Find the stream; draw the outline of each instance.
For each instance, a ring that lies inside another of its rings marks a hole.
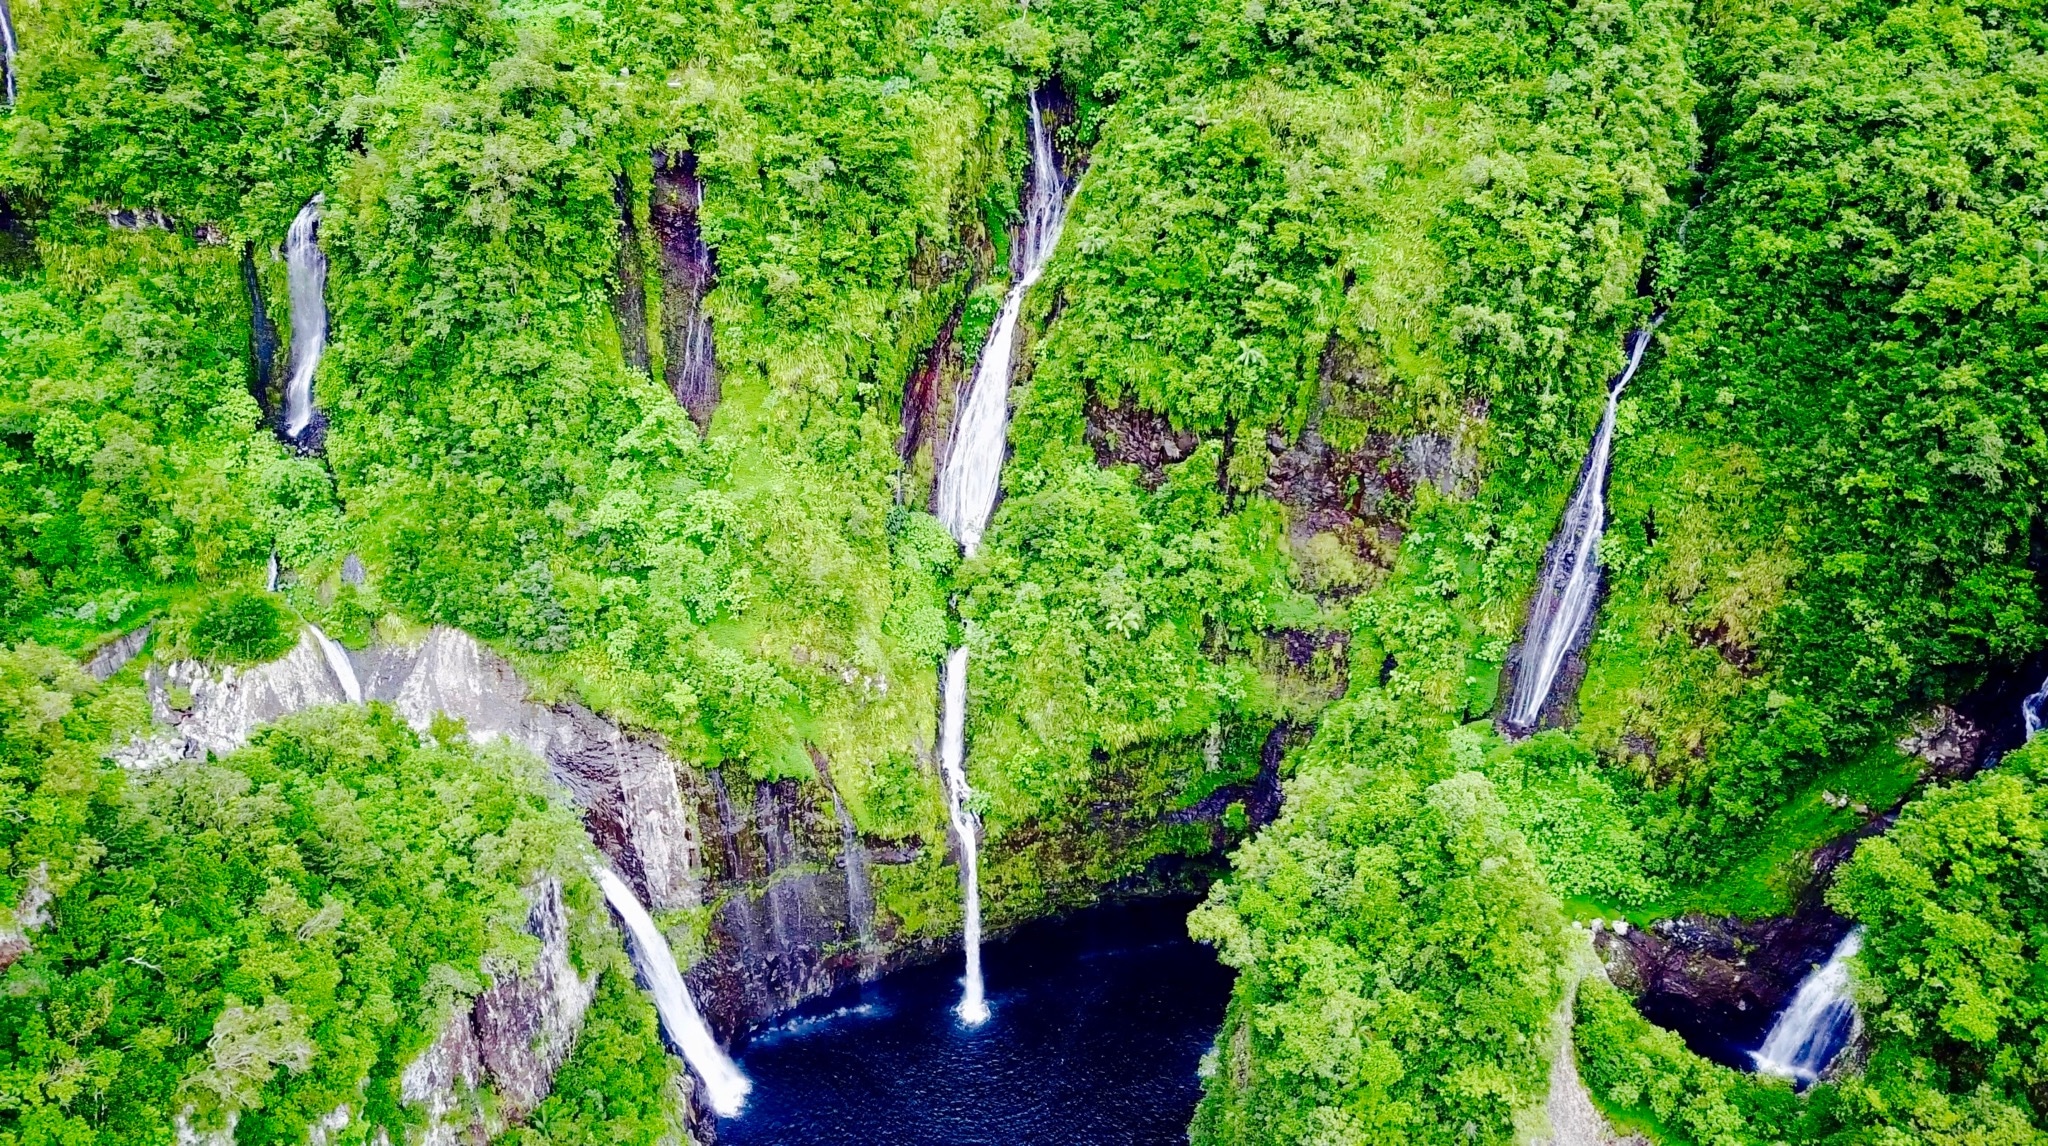
[[[1176,898],[1102,907],[1028,926],[985,948],[988,1021],[965,1027],[952,1010],[960,992],[960,964],[949,958],[905,969],[814,1002],[754,1033],[737,1055],[754,1088],[743,1114],[717,1123],[720,1146],[857,1143],[878,1146],[1019,1146],[1066,1143],[1119,1146],[1183,1143],[1201,1088],[1196,1068],[1221,1022],[1233,974],[1186,934],[1185,917],[1196,901]]]

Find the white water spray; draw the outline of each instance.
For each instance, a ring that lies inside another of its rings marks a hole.
[[[290,351],[291,370],[286,387],[284,432],[287,438],[296,439],[305,431],[313,416],[312,383],[327,342],[327,314],[324,296],[328,261],[318,244],[318,231],[324,194],[316,194],[300,211],[289,228],[285,242],[292,332]]]
[[[363,702],[363,691],[345,648],[325,634],[318,626],[309,623],[308,628],[319,645],[328,664],[349,702],[359,704]]]
[[[937,515],[970,556],[976,551],[995,504],[1006,447],[1008,396],[1014,365],[1020,313],[1024,296],[1041,275],[1057,242],[1066,214],[1067,190],[1052,145],[1051,135],[1034,92],[1028,104],[1032,152],[1025,214],[1019,230],[1015,277],[988,337],[956,423],[951,447],[937,488]]]
[[[709,1103],[720,1117],[732,1117],[740,1112],[752,1085],[715,1040],[691,997],[666,940],[629,885],[611,870],[594,864],[592,871],[610,905],[626,927],[630,938],[629,953],[654,1000],[663,1029],[704,1084]]]
[[[1752,1054],[1758,1072],[1787,1078],[1802,1086],[1814,1082],[1852,1035],[1857,1018],[1850,987],[1849,960],[1861,950],[1862,929],[1852,930],[1837,946],[1826,963],[1810,973],[1800,984],[1792,1001],[1774,1022],[1761,1049]]]
[[[265,588],[266,592],[273,593],[277,591],[280,573],[280,569],[276,551],[272,550],[269,556],[266,572]]]
[[[2023,699],[2021,707],[2026,739],[2029,740],[2043,728],[2044,720],[2048,720],[2048,679],[2044,679],[2042,686],[2038,691]]]
[[[11,20],[11,12],[7,0],[0,0],[0,76],[4,76],[5,103],[11,108],[15,105],[17,96],[17,66],[18,48]]]
[[[964,801],[972,794],[964,773],[964,734],[968,649],[964,646],[951,651],[944,670],[941,761],[949,818],[960,847],[963,888],[963,945],[965,956],[964,990],[955,1014],[968,1026],[979,1025],[989,1017],[981,965],[981,927],[978,885],[978,845],[976,820]]]
[[[1533,602],[1523,640],[1516,679],[1503,722],[1511,731],[1524,732],[1532,730],[1550,696],[1560,669],[1596,605],[1599,580],[1598,546],[1603,534],[1606,514],[1605,494],[1618,399],[1640,364],[1651,337],[1649,330],[1632,331],[1625,368],[1612,382],[1605,410],[1582,471],[1579,484],[1547,552],[1537,597]]]
[[[956,422],[951,448],[936,491],[936,513],[968,556],[975,553],[995,505],[1006,447],[1008,404],[1022,301],[1050,259],[1065,220],[1068,190],[1052,145],[1051,132],[1034,91],[1028,101],[1031,154],[1024,219],[1019,230],[1014,279],[988,337]],[[972,795],[965,773],[965,721],[968,649],[955,648],[946,660],[942,690],[941,765],[949,817],[962,852],[964,988],[956,1013],[962,1022],[973,1027],[989,1018],[981,967],[977,823],[967,804]]]

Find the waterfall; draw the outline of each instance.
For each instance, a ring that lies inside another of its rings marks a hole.
[[[1774,1022],[1761,1049],[1752,1054],[1758,1072],[1790,1079],[1802,1086],[1814,1082],[1852,1035],[1857,1018],[1850,987],[1849,960],[1861,950],[1861,928],[1851,931],[1836,947],[1827,962],[1807,975],[1798,988],[1792,1001]]]
[[[609,904],[624,924],[630,936],[629,952],[655,1003],[662,1028],[703,1083],[712,1109],[721,1117],[732,1117],[740,1111],[752,1086],[714,1038],[691,997],[666,940],[631,888],[618,875],[599,864],[591,868]]]
[[[15,105],[17,96],[17,81],[16,77],[18,48],[11,20],[11,13],[7,0],[0,0],[0,76],[4,76],[5,103],[11,108]]]
[[[280,569],[276,551],[272,550],[269,556],[266,570],[265,585],[265,591],[269,593],[277,592],[280,573]]]
[[[1529,613],[1513,689],[1503,721],[1504,728],[1518,733],[1532,730],[1552,692],[1559,671],[1595,608],[1599,582],[1598,545],[1603,533],[1606,514],[1605,493],[1618,399],[1640,364],[1650,339],[1649,329],[1630,332],[1626,365],[1610,386],[1605,410],[1582,470],[1578,486],[1547,551],[1538,591]]]
[[[295,440],[304,433],[313,416],[312,383],[327,341],[327,314],[324,296],[328,261],[318,245],[318,231],[324,194],[316,194],[300,211],[289,228],[284,246],[288,268],[291,327],[290,372],[285,394],[284,437]]]
[[[1052,147],[1051,134],[1034,91],[1028,103],[1032,154],[1025,213],[1017,238],[1016,275],[986,341],[955,426],[951,448],[937,488],[937,514],[968,555],[975,553],[995,504],[1006,447],[1008,401],[1022,300],[1048,263],[1065,219],[1067,190]]]
[[[977,824],[965,801],[972,795],[964,773],[964,736],[968,650],[964,645],[951,651],[944,670],[941,764],[949,818],[960,847],[963,888],[963,946],[965,957],[964,993],[955,1011],[966,1025],[976,1026],[988,1019],[981,965],[981,928],[978,880],[978,851]]]
[[[345,649],[336,641],[326,635],[318,626],[309,623],[308,628],[318,644],[330,668],[350,703],[362,704],[364,697],[360,683]]]
[[[1022,301],[1050,259],[1065,219],[1068,192],[1052,144],[1051,131],[1034,90],[1028,101],[1031,153],[1024,215],[1017,237],[1013,281],[987,339],[955,424],[952,443],[936,492],[936,514],[969,557],[976,551],[995,504],[1006,447],[1008,402]],[[966,646],[951,651],[945,665],[942,689],[941,766],[950,823],[960,845],[963,893],[964,990],[956,1012],[963,1023],[974,1027],[988,1018],[981,967],[977,822],[966,804],[972,795],[965,773]]]
[[[2044,719],[2048,719],[2048,679],[2044,679],[2042,686],[2039,690],[2023,699],[2021,709],[2026,739],[2030,740],[2043,727]]]

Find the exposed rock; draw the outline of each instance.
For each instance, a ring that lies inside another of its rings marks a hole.
[[[1751,921],[1690,916],[1623,933],[1597,928],[1593,939],[1612,981],[1631,996],[1645,1017],[1680,1034],[1697,1053],[1739,1069],[1750,1069],[1749,1052],[1760,1046],[1774,1018],[1789,1001],[1803,978],[1824,960],[1850,928],[1849,921],[1827,909],[1815,895],[1804,909],[1791,916]]]
[[[927,428],[935,420],[943,376],[951,374],[957,375],[960,369],[960,355],[954,341],[963,311],[963,306],[956,306],[942,325],[933,343],[919,358],[917,364],[906,379],[901,408],[901,425],[897,447],[898,456],[906,465],[911,462],[922,445]]]
[[[1975,724],[1952,708],[1944,705],[1935,708],[1915,721],[1909,733],[1896,743],[1900,751],[1920,759],[1924,766],[1924,775],[1934,778],[1955,779],[1969,775],[1978,762],[1985,735]]]
[[[346,1104],[342,1104],[318,1120],[309,1128],[308,1139],[308,1146],[329,1146],[333,1137],[348,1127],[352,1120],[351,1108]]]
[[[19,900],[12,910],[10,922],[0,922],[0,971],[4,971],[29,951],[31,946],[30,934],[48,924],[50,918],[47,908],[54,898],[48,886],[49,870],[47,863],[42,863],[30,874]]]
[[[152,625],[146,624],[100,647],[86,663],[85,671],[95,679],[101,681],[109,679],[138,655],[146,643],[152,630]]]
[[[850,912],[847,873],[838,863],[842,831],[820,789],[787,780],[753,783],[750,805],[738,804],[721,771],[711,770],[695,790],[702,820],[717,825],[718,850],[703,857],[714,868],[720,907],[712,922],[712,941],[705,956],[689,969],[687,981],[714,1029],[728,1036],[875,969],[874,959],[865,956]]]
[[[1165,466],[1186,460],[1200,447],[1201,439],[1191,431],[1175,429],[1165,415],[1133,405],[1109,406],[1091,392],[1086,403],[1085,439],[1096,454],[1097,464],[1105,468],[1128,463],[1139,467],[1143,486],[1155,490],[1165,479]]]
[[[339,576],[343,584],[354,586],[363,586],[367,580],[367,572],[359,556],[352,552],[344,557]]]
[[[695,829],[676,787],[677,764],[656,742],[627,734],[579,704],[542,705],[526,700],[526,687],[508,663],[461,631],[437,627],[417,646],[379,645],[349,656],[367,699],[387,701],[423,735],[441,714],[460,720],[475,741],[504,737],[539,754],[584,812],[585,823],[599,847],[656,911],[696,904]],[[137,769],[234,751],[260,726],[307,708],[348,700],[310,629],[285,658],[250,668],[215,670],[194,661],[152,666],[144,678],[159,731],[114,752],[114,759]]]
[[[425,1130],[406,1134],[406,1146],[458,1146],[464,1142],[480,1146],[489,1139],[476,1095],[483,1078],[481,1054],[468,1009],[459,1009],[451,1016],[433,1043],[400,1074],[400,1096],[403,1103],[420,1108],[427,1122]]]
[[[422,1110],[428,1126],[416,1139],[420,1146],[455,1146],[459,1143],[483,1143],[536,1108],[549,1091],[555,1073],[570,1052],[595,992],[597,976],[579,977],[569,959],[569,923],[559,882],[549,877],[530,890],[529,932],[541,940],[541,952],[532,971],[523,975],[509,968],[493,973],[493,983],[471,1006],[453,1012],[432,1044],[401,1073],[401,1100]],[[492,1106],[480,1102],[479,1089],[488,1082],[499,1100]]]
[[[153,715],[160,728],[153,736],[139,736],[110,755],[127,768],[150,768],[181,759],[203,759],[210,754],[224,754],[243,746],[257,727],[310,707],[347,702],[347,696],[309,629],[283,659],[251,667],[214,670],[194,660],[152,665],[144,675]]]
[[[548,878],[530,893],[532,904],[527,923],[528,931],[541,940],[541,951],[531,974],[494,974],[494,984],[478,997],[471,1014],[484,1067],[500,1099],[499,1112],[515,1122],[537,1107],[548,1094],[556,1072],[569,1055],[595,993],[597,976],[579,977],[569,958],[570,923],[559,882]]]
[[[1268,735],[1261,752],[1259,772],[1251,782],[1220,787],[1189,807],[1168,812],[1163,818],[1166,823],[1209,823],[1214,825],[1211,845],[1219,849],[1228,845],[1228,833],[1222,819],[1230,804],[1241,803],[1245,811],[1248,828],[1254,832],[1275,820],[1282,808],[1283,796],[1279,770],[1289,743],[1297,738],[1306,739],[1303,731],[1284,721],[1275,725]]]
[[[844,804],[830,774],[829,760],[814,745],[809,751],[822,783],[830,797],[840,828],[840,856],[846,883],[847,914],[858,942],[863,978],[871,978],[875,973],[875,939],[873,920],[875,906],[867,867],[868,863],[866,849],[853,819]]]
[[[663,335],[665,360],[664,377],[671,391],[702,432],[707,430],[721,396],[711,321],[703,305],[715,277],[715,257],[703,238],[699,220],[703,192],[694,152],[655,152],[649,218],[661,255]]]

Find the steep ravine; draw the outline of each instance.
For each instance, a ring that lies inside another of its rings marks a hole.
[[[478,742],[503,737],[537,753],[574,802],[593,842],[654,912],[710,906],[702,953],[689,967],[687,985],[719,1038],[728,1042],[770,1017],[850,983],[943,952],[945,942],[898,935],[875,910],[870,866],[916,861],[919,848],[872,848],[834,804],[829,759],[814,756],[822,782],[758,781],[683,765],[654,738],[628,732],[576,702],[536,703],[510,663],[464,632],[438,626],[412,642],[381,641],[348,656],[366,701],[388,703],[423,736],[455,719]],[[549,953],[534,981],[510,980],[456,1019],[406,1076],[407,1096],[449,1124],[482,1125],[468,1094],[484,1079],[500,1093],[499,1116],[511,1117],[537,1104],[572,1038],[594,986],[555,966]],[[157,728],[113,753],[123,766],[141,770],[238,748],[262,725],[300,710],[348,699],[312,629],[280,660],[245,668],[215,669],[190,660],[148,665],[143,673]],[[562,928],[559,888],[542,888],[529,926],[549,944]],[[1201,806],[1181,818],[1212,819]]]

